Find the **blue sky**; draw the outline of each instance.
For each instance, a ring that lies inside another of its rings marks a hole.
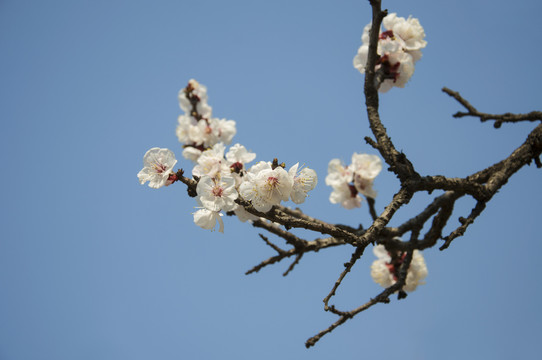
[[[0,358],[8,360],[39,359],[328,359],[391,358],[418,359],[533,358],[538,354],[541,329],[539,255],[542,251],[539,229],[541,171],[532,166],[521,169],[495,197],[475,224],[444,253],[432,248],[424,253],[429,271],[427,283],[403,301],[375,307],[326,336],[315,348],[305,350],[304,341],[336,320],[324,311],[322,302],[350,257],[350,249],[334,249],[307,256],[287,278],[281,276],[289,264],[280,264],[246,277],[243,272],[274,253],[259,239],[257,230],[232,218],[226,219],[225,235],[200,229],[191,221],[195,203],[181,185],[155,190],[137,183],[144,153],[151,147],[166,147],[176,152],[180,167],[190,170],[174,133],[179,110],[176,93],[193,77],[206,86],[214,116],[236,120],[238,132],[234,139],[258,154],[257,161],[277,157],[289,165],[300,162],[316,170],[321,180],[302,208],[310,214],[331,222],[370,225],[366,206],[352,212],[328,203],[330,190],[324,183],[328,161],[336,157],[348,162],[353,152],[375,153],[362,140],[370,132],[363,108],[363,76],[351,66],[364,27],[372,18],[367,1],[32,1],[0,1],[0,143],[4,177],[0,178],[2,206],[0,246]],[[385,1],[383,6],[403,17],[413,14],[424,26],[428,45],[406,89],[393,89],[381,97],[381,116],[396,146],[407,154],[420,173],[463,176],[503,159],[523,141],[534,124],[503,125],[499,130],[471,119],[453,119],[451,115],[462,108],[439,90],[444,86],[459,91],[482,111],[497,113],[540,110],[542,72],[537,60],[541,57],[539,15],[542,5],[534,0],[516,2],[459,0],[452,2],[420,1]],[[381,289],[370,278],[369,267],[374,258],[368,251],[345,281],[336,298],[337,306],[347,310],[367,301]],[[392,197],[399,184],[392,174],[382,172],[375,182],[379,212]],[[429,197],[420,193],[393,221],[396,225],[427,204]],[[457,206],[453,219],[467,215],[474,202],[466,200]]]

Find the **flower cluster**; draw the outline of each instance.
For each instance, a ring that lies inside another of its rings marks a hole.
[[[294,164],[287,172],[282,164],[260,161],[249,169],[244,180],[239,187],[239,191],[244,199],[250,201],[255,209],[262,212],[266,212],[270,210],[273,205],[279,205],[281,201],[286,201],[291,200],[297,204],[303,203],[308,195],[308,191],[313,190],[317,183],[317,176],[314,170],[307,168],[299,169],[299,163]]]
[[[249,151],[241,144],[236,144],[230,147],[227,153],[225,144],[229,144],[236,132],[235,121],[211,118],[212,109],[207,103],[207,88],[192,79],[184,89],[179,92],[180,107],[187,113],[180,116],[176,132],[180,142],[184,143],[183,156],[196,163],[191,172],[197,182],[196,191],[199,208],[194,214],[194,223],[205,229],[214,229],[219,223],[219,231],[223,232],[222,211],[235,213],[241,221],[258,219],[235,202],[240,197],[250,202],[257,211],[266,212],[282,201],[292,200],[296,204],[303,203],[308,194],[317,184],[317,177],[314,170],[307,168],[300,168],[298,163],[294,165],[286,172],[284,164],[279,164],[276,159],[272,162],[261,161],[247,169],[246,165],[256,159],[256,154]],[[172,170],[177,161],[173,153],[167,149],[152,148],[144,156],[144,167],[138,175],[141,183],[149,182],[149,187],[158,188],[179,180]]]
[[[244,146],[237,144],[231,147],[226,155],[224,155],[225,147],[223,143],[219,142],[210,148],[202,152],[196,159],[196,164],[191,172],[195,178],[199,178],[196,190],[197,194],[197,201],[202,207],[194,213],[194,222],[199,226],[205,229],[214,229],[218,221],[219,225],[219,231],[223,232],[222,210],[227,212],[233,210],[236,214],[241,213],[240,218],[244,220],[253,219],[251,215],[243,211],[244,209],[234,202],[239,196],[238,188],[246,171],[245,165],[255,159],[256,154],[248,151]]]
[[[375,155],[353,153],[352,158],[352,163],[345,167],[340,159],[333,159],[329,162],[328,169],[328,174],[325,179],[326,185],[331,186],[333,189],[329,199],[332,204],[340,204],[347,209],[351,209],[361,206],[361,198],[359,194],[372,198],[376,197],[376,191],[372,188],[374,178],[380,173],[382,166],[380,158]]]
[[[296,164],[286,171],[283,164],[278,165],[278,161],[270,162],[261,161],[247,169],[245,165],[255,159],[256,155],[246,150],[244,146],[236,144],[229,149],[228,153],[224,155],[225,147],[221,142],[202,152],[192,173],[195,177],[199,177],[197,188],[198,201],[203,207],[194,214],[194,220],[197,225],[206,229],[213,229],[218,221],[221,232],[223,228],[220,211],[233,211],[241,221],[254,220],[258,218],[249,213],[241,206],[234,202],[240,195],[244,200],[249,201],[256,210],[262,212],[267,212],[275,205],[279,205],[281,201],[291,200],[297,204],[304,202],[308,194],[317,184],[317,177],[315,171],[308,168],[298,169],[300,164]]]
[[[195,161],[204,150],[220,142],[226,144],[230,144],[232,139],[236,132],[235,121],[231,120],[212,118],[212,109],[207,103],[207,91],[206,87],[200,84],[195,80],[191,78],[187,87],[181,90],[178,95],[180,108],[187,114],[179,115],[176,133],[179,141],[184,144],[183,156],[188,159]]]
[[[386,16],[383,20],[383,25],[386,31],[380,32],[379,37],[377,50],[378,58],[375,70],[380,74],[383,81],[379,88],[379,92],[386,92],[394,86],[403,88],[414,72],[414,65],[421,57],[421,49],[425,47],[427,43],[424,39],[425,35],[424,30],[417,19],[410,17],[407,19],[397,16],[395,12]],[[368,57],[369,39],[369,33],[371,29],[371,24],[368,24],[364,29],[362,37],[362,44],[353,60],[354,67],[364,74]]]
[[[374,281],[383,287],[386,288],[395,284],[398,278],[398,272],[407,254],[405,253],[390,254],[383,245],[376,245],[373,249],[374,254],[378,259],[373,262],[371,266],[371,275]],[[411,263],[407,272],[405,283],[402,290],[409,292],[414,291],[418,286],[426,283],[422,280],[427,276],[428,272],[423,256],[420,251],[414,250]]]

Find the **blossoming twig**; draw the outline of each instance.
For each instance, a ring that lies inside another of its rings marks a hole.
[[[183,156],[195,163],[191,178],[185,177],[182,169],[174,172],[173,168],[177,161],[169,149],[151,148],[143,158],[144,167],[138,174],[139,181],[157,189],[180,181],[187,186],[188,195],[195,198],[201,207],[194,215],[194,223],[205,229],[215,229],[217,222],[222,233],[224,226],[221,216],[223,211],[283,239],[291,248],[284,248],[273,243],[264,234],[259,234],[262,240],[277,253],[245,272],[249,274],[290,257],[296,257],[283,274],[288,275],[307,253],[338,246],[348,245],[355,248],[329,293],[323,299],[324,309],[340,317],[328,327],[306,341],[306,347],[313,346],[325,335],[355,316],[378,303],[389,303],[391,294],[398,293],[399,300],[422,283],[428,272],[420,250],[434,247],[440,239],[445,241],[439,250],[447,249],[455,238],[460,237],[482,212],[492,198],[518,170],[533,162],[542,169],[542,123],[535,127],[524,142],[505,159],[463,178],[434,175],[420,175],[405,153],[398,151],[388,135],[379,115],[379,92],[385,92],[394,87],[403,87],[414,72],[414,63],[421,58],[421,49],[426,46],[424,30],[416,18],[405,19],[381,9],[381,0],[369,0],[372,7],[372,22],[364,29],[361,46],[354,60],[354,66],[365,75],[364,93],[369,124],[374,138],[365,137],[366,142],[376,149],[400,182],[399,189],[379,215],[375,205],[376,192],[372,184],[382,169],[382,162],[377,155],[353,153],[351,165],[344,165],[340,159],[331,159],[325,183],[332,187],[330,202],[351,209],[360,207],[365,197],[372,222],[368,228],[329,223],[305,214],[301,209],[284,206],[281,202],[303,203],[318,181],[314,170],[295,164],[287,170],[284,163],[261,161],[249,167],[256,155],[240,144],[234,144],[226,153],[226,147],[236,132],[235,121],[212,118],[212,109],[207,103],[207,88],[193,79],[179,93],[179,105],[186,112],[178,118],[177,137],[183,144]],[[370,244],[377,258],[371,267],[371,277],[385,289],[366,303],[350,311],[339,310],[329,301]],[[504,122],[542,121],[542,112],[536,111],[525,114],[482,114],[457,92],[443,87],[444,92],[459,102],[468,111],[455,113],[454,117],[474,116],[483,121],[494,120],[497,128]],[[407,205],[416,193],[442,191],[420,212],[398,226],[389,226],[399,208]],[[460,225],[443,238],[443,229],[452,217],[456,200],[466,196],[473,198],[477,203],[468,216],[459,218]],[[289,231],[294,227],[330,236],[307,241]],[[400,238],[409,233],[410,241],[404,241]]]

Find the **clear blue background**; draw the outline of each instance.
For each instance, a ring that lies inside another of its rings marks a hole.
[[[258,230],[229,217],[224,234],[202,230],[193,224],[194,199],[188,197],[182,184],[158,190],[139,185],[136,175],[141,168],[143,154],[153,146],[166,147],[178,154],[179,166],[191,171],[174,133],[179,110],[176,93],[193,77],[207,86],[214,116],[237,120],[238,133],[234,139],[258,154],[258,160],[280,159],[290,165],[299,161],[316,170],[321,181],[302,209],[326,221],[370,225],[366,206],[351,212],[330,203],[324,180],[329,160],[338,157],[348,163],[353,152],[375,153],[362,139],[370,133],[363,106],[363,76],[352,67],[352,59],[361,43],[362,29],[372,19],[367,1],[0,1],[0,157],[3,171],[0,180],[0,359],[358,359],[362,358],[445,359],[496,359],[539,357],[542,323],[539,259],[542,248],[539,228],[542,170],[526,166],[495,196],[482,216],[444,253],[432,248],[424,253],[429,270],[428,282],[405,300],[372,308],[324,337],[315,348],[305,350],[304,341],[337,319],[324,311],[322,301],[350,257],[351,248],[329,250],[307,255],[287,278],[281,276],[289,264],[284,262],[247,277],[243,272],[274,253],[258,238]],[[540,1],[389,1],[383,6],[401,16],[415,15],[426,30],[428,45],[406,89],[394,89],[381,97],[381,117],[397,147],[407,154],[420,173],[464,176],[502,159],[522,143],[534,124],[503,125],[499,130],[471,119],[452,119],[461,106],[440,91],[443,85],[459,91],[483,112],[525,112],[542,109]],[[367,250],[334,298],[339,309],[352,309],[381,291],[368,274],[373,255]],[[376,180],[378,211],[390,200],[399,182],[385,171]],[[426,205],[430,197],[419,193],[408,207],[400,210],[392,225],[396,225]],[[467,215],[475,202],[463,199],[446,230],[458,226],[457,217]]]

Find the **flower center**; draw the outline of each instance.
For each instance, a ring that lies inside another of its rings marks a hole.
[[[223,193],[223,188],[219,186],[215,186],[212,190],[212,194],[216,197],[222,197]]]
[[[239,174],[243,168],[243,164],[239,162],[233,163],[230,167],[231,172],[234,172]]]
[[[389,38],[389,39],[394,40],[394,34],[392,30],[388,30],[380,34],[379,39],[382,40]]]
[[[386,80],[387,79],[391,79],[395,82],[396,82],[400,74],[398,71],[400,65],[400,61],[392,65],[388,54],[386,54],[382,56],[377,60],[377,65],[381,65],[385,75]]]
[[[166,171],[166,166],[164,164],[156,163],[155,162],[154,167],[155,171],[160,174]]]
[[[274,188],[278,186],[279,182],[279,179],[276,177],[270,176],[272,177],[268,177],[267,182],[267,183],[270,188]]]
[[[395,281],[397,281],[398,277],[398,272],[400,267],[404,261],[404,260],[406,256],[406,252],[405,252],[394,258],[392,258],[391,263],[386,263],[386,266],[392,275]]]
[[[357,197],[355,196],[359,193],[358,192],[354,185],[350,184],[348,184],[348,185],[350,192],[352,198]]]

